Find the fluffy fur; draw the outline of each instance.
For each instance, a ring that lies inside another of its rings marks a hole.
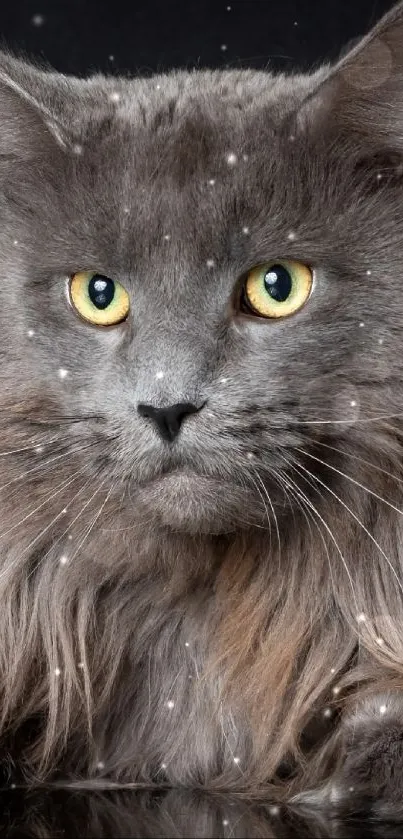
[[[175,72],[146,79],[67,78],[3,54],[0,63],[0,261],[0,341],[1,517],[0,542],[0,727],[4,770],[27,784],[48,781],[189,786],[291,797],[315,788],[343,790],[343,769],[354,732],[348,717],[364,707],[365,726],[390,742],[390,716],[377,711],[390,695],[403,711],[403,521],[402,254],[403,232],[403,4],[399,5],[334,67],[325,66],[307,75],[278,76],[249,70]],[[292,317],[267,321],[241,314],[235,303],[242,278],[255,264],[275,258],[294,258],[313,266],[316,281],[308,304]],[[90,268],[122,282],[131,296],[131,317],[119,327],[93,328],[76,317],[65,296],[68,276]],[[162,440],[152,422],[138,413],[138,404],[169,405],[180,402],[196,405],[172,445]],[[397,797],[395,775],[384,787],[385,799]]]

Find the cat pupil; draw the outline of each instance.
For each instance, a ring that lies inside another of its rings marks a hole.
[[[283,265],[273,265],[265,275],[264,280],[264,284],[267,291],[272,298],[279,302],[285,301],[288,297],[291,291],[292,286],[292,282],[289,271]]]
[[[94,275],[89,283],[88,292],[92,303],[99,309],[105,309],[112,302],[115,292],[115,284],[111,279],[98,275]]]

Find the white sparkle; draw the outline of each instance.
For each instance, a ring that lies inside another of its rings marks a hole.
[[[367,276],[371,276],[372,274],[372,272],[369,268],[366,272]]]
[[[360,328],[364,327],[365,323],[364,325],[364,322],[360,322],[359,325]]]
[[[168,700],[166,704],[169,709],[173,709],[175,704],[173,700]]]
[[[380,709],[380,714],[383,715],[385,714],[387,710],[387,706],[385,705],[381,705],[379,711]]]
[[[13,242],[14,245],[18,245],[19,243],[20,242],[16,239],[14,239]]]
[[[55,676],[57,676],[57,677],[61,675],[61,669],[58,667],[56,667],[54,671]]]
[[[326,718],[330,718],[332,715],[332,709],[330,708],[325,708],[323,712],[323,716]]]
[[[223,826],[228,826],[229,824],[229,820],[224,818],[222,822]]]
[[[340,687],[338,686],[334,686],[332,690],[333,694],[335,694],[336,695],[340,693]]]
[[[380,646],[382,646],[384,644],[384,640],[380,637],[376,638],[376,643]]]
[[[73,153],[77,155],[81,155],[83,151],[83,147],[81,144],[77,143],[75,143],[72,148]]]
[[[355,407],[357,404],[356,400],[351,400],[350,405],[351,407]]]
[[[67,508],[65,508],[62,510],[62,514],[66,514],[67,512]]]
[[[66,565],[68,561],[68,557],[66,555],[62,555],[60,558],[60,564],[62,565]]]
[[[164,763],[161,764],[161,769],[165,770],[167,767],[168,766]]]
[[[130,212],[130,208],[128,207],[124,207],[123,210],[124,213],[127,214]]]
[[[157,90],[160,90],[161,89],[161,85],[159,84],[157,84],[156,87]]]
[[[249,157],[247,154],[243,154],[243,159],[246,163],[248,161]]]
[[[379,344],[382,345],[384,341],[384,339],[383,338],[379,338],[378,341]]]
[[[99,761],[97,764],[97,768],[101,770],[105,768],[105,765],[103,761]]]
[[[114,57],[115,58],[113,54],[110,54],[108,57],[108,58],[110,61],[114,61]]]
[[[15,789],[16,788],[16,784],[14,783],[11,784],[11,789]]]
[[[250,230],[248,226],[244,226],[242,229],[243,234],[248,235],[250,231]]]
[[[379,182],[382,178],[384,176],[380,173],[378,173],[376,177]]]
[[[236,154],[231,152],[232,153],[227,154],[226,160],[228,165],[231,166],[235,166],[237,163],[237,158]]]
[[[295,140],[295,136],[293,135],[289,135],[289,139],[290,141],[294,141]]]
[[[240,762],[240,758],[238,757],[234,757],[233,759],[235,764],[237,764],[237,766]]]
[[[164,372],[162,371],[158,371],[155,376],[155,378],[159,380],[163,378],[164,376]]]
[[[84,669],[84,663],[80,661],[78,664],[78,668],[83,669]]]
[[[296,21],[295,20],[293,25],[295,26],[298,26],[298,22]]]
[[[276,805],[269,807],[269,811],[270,815],[275,816],[279,815],[280,811],[280,808]]]
[[[71,534],[68,535],[68,540],[72,540],[73,538]]]
[[[232,8],[229,4],[226,8],[227,11],[231,11]]]
[[[254,453],[250,452],[248,452],[246,456],[247,456],[248,459],[253,459],[254,457]]]
[[[221,50],[221,51],[225,52],[227,50],[227,46],[226,44],[222,44],[220,48]]]
[[[288,235],[287,237],[289,241],[294,241],[296,237],[296,236],[295,232],[291,231]]]
[[[367,618],[365,614],[363,613],[359,613],[361,614],[357,615],[357,619],[356,617],[358,623],[362,623],[366,622]]]
[[[68,370],[64,368],[60,368],[58,371],[59,378],[62,379],[62,380],[66,378],[68,374]]]
[[[222,377],[219,381],[224,384],[225,383],[227,383],[229,379],[225,377]]]
[[[169,241],[171,238],[170,234],[165,234],[164,236],[164,240],[167,241]]]
[[[207,412],[207,416],[210,418],[214,418],[214,414],[211,412]]]
[[[208,259],[206,262],[207,267],[209,268],[213,268],[215,266],[215,262],[214,259]]]
[[[333,674],[336,672],[335,669],[336,668],[331,668],[330,672]]]
[[[109,97],[110,101],[115,102],[119,102],[120,100],[120,94],[117,92],[115,91],[111,93]]]
[[[208,183],[212,186],[215,185],[216,181],[215,179],[209,179]]]
[[[349,787],[349,792],[354,792],[354,787],[352,786]]]
[[[39,445],[35,447],[35,451],[38,455],[39,454],[43,453],[44,450],[44,446],[40,445]]]
[[[37,27],[39,27],[43,25],[45,21],[45,17],[41,14],[35,14],[31,19],[32,24]]]
[[[189,647],[190,646],[189,642],[185,642],[185,647]]]

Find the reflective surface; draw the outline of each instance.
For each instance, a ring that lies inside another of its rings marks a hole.
[[[403,809],[400,805],[389,812],[383,808],[383,819],[379,814],[379,806],[365,801],[356,812],[341,814],[279,806],[271,802],[259,802],[221,795],[209,795],[182,790],[140,791],[72,791],[43,789],[32,793],[12,789],[1,793],[0,812],[0,829],[2,837],[50,837],[106,837],[187,837],[271,837],[285,838],[324,837],[378,837],[384,839],[403,837]]]

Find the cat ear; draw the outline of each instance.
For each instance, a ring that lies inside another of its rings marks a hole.
[[[368,35],[356,42],[353,48],[339,60],[293,115],[291,132],[295,134],[313,132],[322,137],[328,143],[341,143],[361,151],[376,152],[387,148],[392,152],[403,153],[403,3],[401,2],[380,20]]]
[[[2,51],[0,55],[0,159],[15,157],[25,159],[45,157],[57,147],[75,152],[77,144],[69,125],[68,112],[68,103],[73,112],[73,99],[77,98],[75,87],[79,81],[54,72],[48,72]]]

